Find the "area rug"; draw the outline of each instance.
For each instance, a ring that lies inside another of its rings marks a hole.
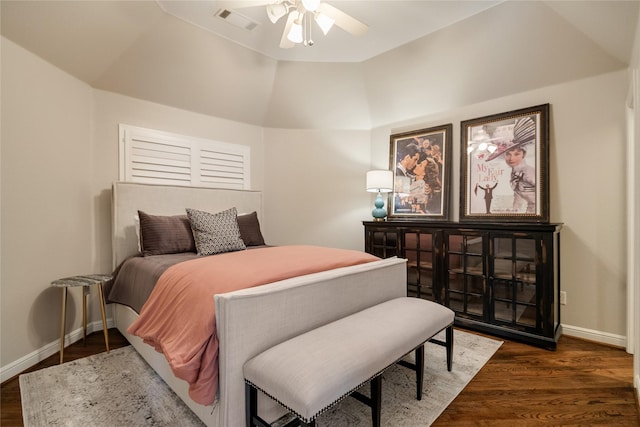
[[[22,375],[19,378],[25,427],[56,426],[109,426],[202,426],[201,422],[153,371],[131,346],[118,349]],[[425,387],[422,400],[418,402],[415,397],[415,372],[399,366],[390,367],[383,375],[382,425],[387,426],[417,427],[430,425],[455,398],[497,350],[503,342],[456,330],[454,334],[453,372],[447,372],[445,348],[431,343],[425,345]],[[371,422],[370,408],[353,399],[346,399],[317,419],[317,427],[369,426]],[[368,387],[364,387],[363,393],[368,393]]]
[[[416,400],[415,372],[398,365],[392,366],[383,373],[382,384],[382,398],[381,425],[392,427],[421,427],[431,425],[472,379],[500,347],[502,342],[455,329],[454,334],[454,351],[452,372],[447,372],[445,347],[431,343],[425,344],[425,367],[423,397],[420,401]],[[317,419],[317,427],[371,426],[371,408],[349,397]],[[369,395],[369,385],[360,389],[363,394]],[[444,332],[434,338],[445,341]],[[405,358],[413,362],[413,353]]]
[[[29,427],[53,426],[80,427],[172,426],[181,427],[202,426],[197,417],[163,381],[131,346],[124,347],[22,375],[19,378],[24,426]]]

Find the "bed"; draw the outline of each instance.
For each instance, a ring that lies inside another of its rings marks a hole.
[[[139,318],[139,313],[128,305],[112,303],[116,327],[149,364],[206,425],[232,427],[245,425],[243,368],[244,362],[276,344],[317,327],[387,300],[406,295],[406,268],[404,259],[390,258],[291,278],[251,288],[216,295],[210,303],[215,305],[215,320],[219,345],[219,381],[215,402],[211,405],[198,404],[189,397],[188,384],[175,376],[163,354],[128,332],[128,328]],[[254,213],[262,224],[262,193],[255,191],[168,186],[115,182],[112,189],[112,212],[113,260],[114,270],[126,259],[139,253],[139,239],[136,233],[136,214],[139,210],[159,215],[182,215],[188,207],[209,212],[218,212],[234,207],[240,213]],[[272,422],[284,414],[285,410],[265,397],[260,399],[261,417]]]

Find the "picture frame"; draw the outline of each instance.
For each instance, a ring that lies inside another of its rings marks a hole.
[[[461,146],[460,221],[515,222],[528,222],[549,223],[549,103],[498,114],[482,117],[461,122]]]
[[[452,123],[390,135],[390,168],[394,173],[393,191],[389,193],[388,208],[390,218],[410,218],[422,220],[448,220],[449,216],[452,145]]]

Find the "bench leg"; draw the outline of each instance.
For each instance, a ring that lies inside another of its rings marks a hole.
[[[367,396],[357,391],[352,392],[350,396],[371,407],[372,413],[372,427],[380,427],[381,423],[382,388],[382,375],[379,375],[370,380],[370,396]]]
[[[258,415],[257,414],[257,391],[254,387],[249,384],[245,383],[245,409],[246,427],[253,427],[254,423],[253,422],[254,416]]]
[[[453,347],[454,343],[453,336],[454,332],[453,325],[451,325],[445,328],[446,337],[445,341],[437,340],[439,339],[432,338],[428,341],[438,345],[446,347],[447,368],[450,373],[452,371],[453,353]]]
[[[258,390],[250,384],[245,383],[245,409],[246,427],[268,427],[271,426],[258,416],[257,401],[258,403]]]
[[[446,351],[447,365],[447,369],[450,373],[452,370],[453,348],[453,325],[446,328]]]
[[[380,427],[381,423],[381,413],[382,395],[381,391],[382,387],[382,375],[379,375],[370,381],[371,397],[372,423],[372,427]]]
[[[421,400],[424,380],[424,363],[425,359],[424,354],[424,343],[418,347],[415,348],[415,364],[402,359],[396,362],[398,364],[405,367],[415,371],[416,375],[416,380],[417,400]]]
[[[423,386],[424,376],[424,344],[415,349],[416,371],[416,375],[417,397],[417,401],[422,399]]]
[[[256,388],[245,382],[245,409],[246,427],[271,427],[268,423],[258,416],[257,401],[258,403],[258,392]],[[296,418],[287,423],[284,427],[315,427],[316,425],[315,419],[307,423],[306,423],[301,420]]]

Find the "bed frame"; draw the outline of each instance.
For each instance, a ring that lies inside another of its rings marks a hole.
[[[245,425],[243,366],[246,361],[274,345],[315,328],[384,301],[406,295],[406,260],[391,258],[369,263],[302,276],[248,289],[215,296],[216,324],[219,343],[219,383],[217,400],[212,407],[198,404],[189,399],[187,383],[175,377],[163,355],[126,331],[138,315],[131,308],[113,303],[116,327],[149,364],[207,426],[232,427]],[[113,255],[114,267],[138,251],[134,217],[138,210],[157,215],[184,214],[187,207],[216,212],[236,206],[239,213],[256,211],[262,225],[262,193],[254,191],[152,185],[117,182],[113,184]],[[270,422],[287,412],[265,396],[260,396],[260,417]]]

